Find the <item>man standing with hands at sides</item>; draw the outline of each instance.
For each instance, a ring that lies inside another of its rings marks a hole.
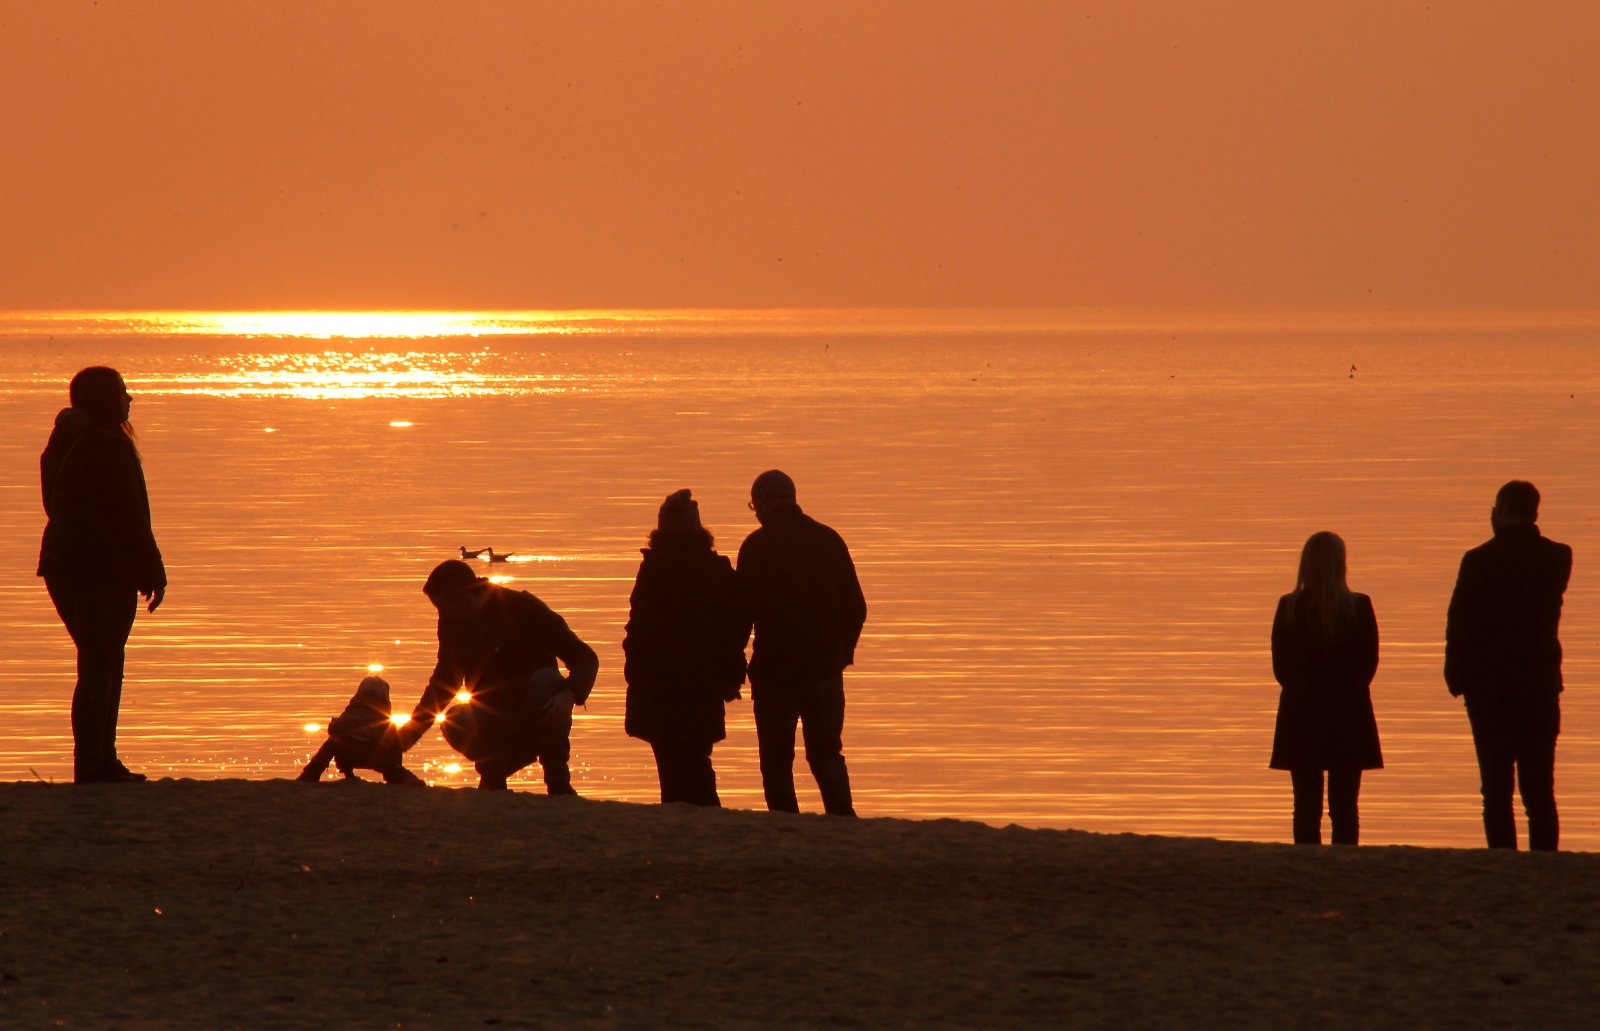
[[[1572,548],[1543,537],[1536,525],[1540,495],[1532,483],[1514,480],[1500,488],[1490,515],[1494,538],[1464,554],[1448,613],[1444,673],[1451,695],[1464,696],[1480,770],[1484,825],[1488,847],[1516,849],[1517,837],[1512,802],[1513,786],[1520,788],[1532,850],[1556,850],[1560,831],[1553,781],[1556,738],[1559,734],[1562,651],[1558,636],[1562,599],[1571,572]]]
[[[505,588],[478,577],[464,561],[448,560],[434,567],[422,589],[439,614],[437,664],[401,738],[408,749],[435,720],[443,718],[442,732],[449,744],[475,763],[482,789],[506,790],[508,777],[537,760],[542,764],[546,787],[550,795],[575,795],[568,766],[573,707],[586,701],[598,673],[597,654],[571,631],[564,619],[531,593]],[[557,659],[568,668],[564,679],[557,670]]]
[[[754,480],[750,505],[761,525],[740,546],[736,575],[755,629],[749,674],[764,791],[769,811],[799,812],[793,776],[794,744],[797,723],[802,729],[807,762],[817,782],[827,814],[855,816],[847,767],[841,751],[844,710],[843,670],[852,663],[866,615],[865,601],[849,551],[839,534],[800,511],[793,480],[781,471],[769,470]]]

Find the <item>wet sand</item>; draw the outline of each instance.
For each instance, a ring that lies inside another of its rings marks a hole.
[[[1408,848],[1337,849],[991,827],[971,822],[801,817],[371,784],[169,780],[130,786],[0,785],[0,1024],[9,1027],[397,1027],[416,1028],[1206,1026],[1592,1026],[1600,1016],[1600,856]]]

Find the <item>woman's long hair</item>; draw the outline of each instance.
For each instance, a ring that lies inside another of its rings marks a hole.
[[[1324,531],[1312,534],[1302,549],[1295,591],[1291,597],[1291,605],[1301,625],[1309,627],[1320,633],[1324,640],[1332,640],[1346,624],[1354,610],[1354,598],[1346,583],[1347,570],[1345,542],[1336,534]]]
[[[69,399],[72,407],[83,412],[100,425],[118,428],[130,441],[136,442],[136,436],[131,423],[122,417],[122,399],[126,389],[125,382],[117,370],[102,365],[81,369],[69,383]]]
[[[687,551],[711,551],[714,546],[714,537],[709,530],[698,526],[691,528],[664,530],[659,527],[651,530],[648,536],[648,544],[651,549]]]

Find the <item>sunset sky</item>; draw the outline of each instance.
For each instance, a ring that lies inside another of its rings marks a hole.
[[[1600,3],[1236,0],[695,2],[4,0],[0,7],[0,308],[441,308],[966,306],[1572,309],[1600,307]]]

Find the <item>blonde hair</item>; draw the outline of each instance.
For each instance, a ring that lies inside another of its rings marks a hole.
[[[1290,600],[1290,605],[1301,623],[1318,631],[1325,640],[1332,640],[1350,617],[1354,608],[1354,597],[1346,582],[1347,571],[1345,542],[1336,534],[1323,530],[1308,538],[1302,550],[1295,589]]]

